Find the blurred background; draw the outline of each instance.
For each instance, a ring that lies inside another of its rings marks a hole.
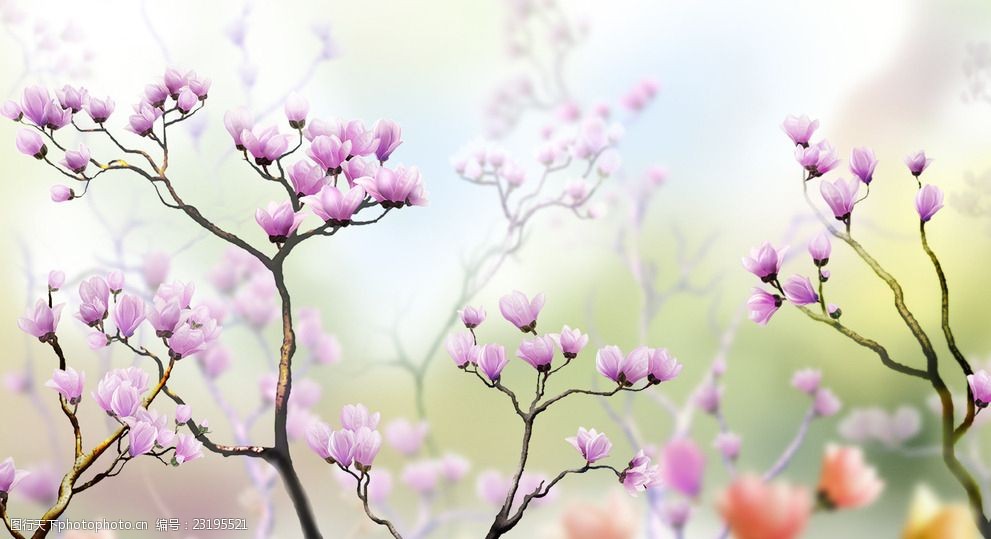
[[[504,226],[496,193],[462,180],[454,167],[493,139],[539,179],[534,157],[547,128],[567,129],[571,118],[606,104],[623,128],[621,169],[595,194],[594,219],[580,219],[568,211],[543,211],[527,231],[526,242],[470,300],[490,312],[481,338],[515,349],[520,335],[498,317],[498,297],[514,289],[548,296],[540,321],[546,331],[568,324],[590,332],[593,344],[665,346],[686,365],[679,378],[662,386],[660,396],[613,400],[611,412],[595,399],[575,399],[549,412],[533,442],[532,469],[551,476],[575,461],[573,449],[561,440],[583,425],[609,433],[617,465],[634,452],[621,427],[635,421],[641,443],[663,445],[674,427],[663,401],[688,402],[725,341],[724,416],[743,441],[740,470],[767,470],[796,433],[809,399],[788,384],[795,369],[815,367],[845,406],[836,416],[816,421],[785,475],[790,482],[815,485],[824,444],[844,439],[838,427],[854,408],[912,406],[921,418],[918,433],[903,443],[864,443],[888,487],[880,501],[867,509],[814,516],[805,537],[895,537],[903,526],[915,487],[924,483],[946,502],[962,501],[962,491],[927,450],[937,439],[927,386],[883,369],[875,356],[788,308],[763,328],[739,317],[753,282],[739,259],[760,242],[789,243],[796,254],[786,272],[809,272],[804,245],[819,229],[803,202],[792,147],[778,125],[787,114],[811,114],[845,162],[852,147],[872,146],[880,161],[869,201],[859,207],[855,231],[862,242],[905,285],[908,303],[940,344],[936,278],[917,241],[913,183],[901,159],[922,148],[935,160],[925,176],[948,194],[948,207],[929,226],[930,240],[949,275],[956,340],[973,361],[991,362],[987,312],[991,233],[988,143],[991,132],[991,6],[977,0],[920,1],[748,2],[450,0],[211,2],[0,0],[0,99],[18,99],[25,85],[81,85],[118,103],[112,126],[122,127],[131,104],[170,65],[213,79],[206,109],[172,136],[171,176],[180,192],[210,218],[258,245],[265,244],[252,212],[280,194],[240,163],[222,123],[225,110],[246,105],[260,121],[282,124],[282,103],[293,90],[307,97],[316,118],[393,119],[402,125],[404,142],[392,160],[420,167],[431,204],[398,212],[381,223],[308,244],[295,255],[286,275],[298,307],[318,308],[324,328],[340,342],[340,362],[306,374],[322,387],[322,398],[309,412],[333,423],[342,405],[361,401],[385,418],[427,419],[432,446],[467,457],[472,473],[433,501],[435,516],[458,510],[434,535],[477,538],[496,510],[477,497],[475,477],[486,469],[509,473],[518,457],[519,426],[503,398],[465,377],[432,342],[452,330],[465,260],[492,243]],[[57,477],[66,469],[68,432],[50,433],[49,422],[62,429],[53,395],[41,386],[54,364],[44,348],[18,331],[14,320],[42,294],[49,269],[66,270],[70,306],[79,279],[115,267],[127,268],[129,282],[139,283],[148,256],[171,259],[169,278],[195,282],[210,297],[210,276],[227,247],[158,203],[148,185],[122,173],[102,175],[84,199],[56,206],[47,194],[57,174],[15,151],[16,124],[0,121],[2,224],[2,372],[0,456]],[[297,537],[298,527],[280,485],[263,494],[248,480],[244,463],[211,455],[175,470],[142,461],[74,501],[66,517],[122,519],[245,517],[250,530],[230,537],[255,537],[266,500],[271,499],[272,537]],[[232,362],[212,388],[191,364],[173,382],[222,441],[232,434],[214,390],[242,417],[260,408],[259,382],[280,339],[276,323],[253,332],[235,324],[223,334]],[[922,357],[892,308],[889,290],[848,252],[834,245],[830,299],[842,307],[846,324],[881,342],[903,363],[922,365]],[[647,534],[646,501],[627,497],[613,479],[590,474],[563,482],[555,500],[531,511],[514,537],[570,537],[562,522],[577,504],[620,505],[636,536]],[[328,468],[300,442],[294,454],[328,537],[386,536],[369,525]],[[711,444],[719,426],[700,413],[690,433],[707,455],[705,483],[686,536],[711,538],[721,529],[713,502],[729,478]],[[90,352],[81,323],[66,315],[61,334],[72,363],[87,370],[91,387],[106,367],[130,365],[132,357]],[[413,524],[424,510],[400,478],[405,459],[385,448],[378,463],[396,476],[388,511]],[[593,355],[587,354],[556,382],[558,389],[594,384]],[[415,378],[391,365],[404,355],[422,361],[422,402],[417,404]],[[107,425],[91,399],[84,399],[84,425],[99,434]],[[11,500],[12,514],[41,515],[42,505],[23,498]],[[647,288],[664,296],[663,307],[645,320]],[[529,388],[529,371],[515,364],[506,382]],[[514,105],[529,80],[541,106]],[[658,82],[657,96],[638,104],[634,91]],[[262,444],[271,436],[263,417],[249,435]],[[945,369],[952,387],[963,392],[963,376]],[[976,466],[989,450],[966,447]],[[563,171],[557,190],[582,171]]]

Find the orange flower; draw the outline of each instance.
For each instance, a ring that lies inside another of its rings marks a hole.
[[[564,536],[568,539],[632,539],[637,533],[636,519],[633,512],[625,498],[613,495],[607,505],[583,503],[576,503],[566,509],[562,517],[562,523],[565,532]]]
[[[866,464],[862,450],[858,447],[829,445],[826,450],[823,460],[818,490],[820,498],[829,508],[852,509],[866,506],[875,501],[883,490],[884,483],[878,479],[876,470]]]
[[[902,537],[904,539],[981,539],[968,506],[963,504],[943,505],[927,487],[918,487],[914,496]]]
[[[805,527],[813,509],[812,499],[807,489],[781,482],[769,484],[756,475],[746,475],[735,480],[719,499],[718,509],[736,539],[793,539],[798,537]]]

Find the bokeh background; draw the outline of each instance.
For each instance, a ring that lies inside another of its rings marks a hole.
[[[991,29],[991,6],[980,1],[688,2],[633,0],[560,3],[587,32],[563,64],[563,77],[577,105],[615,102],[646,76],[662,83],[656,100],[626,125],[622,171],[602,193],[607,209],[598,220],[548,214],[533,227],[527,244],[474,300],[489,309],[486,337],[514,347],[519,337],[497,319],[497,297],[512,289],[548,294],[541,323],[591,328],[595,344],[638,345],[642,295],[615,246],[625,210],[608,202],[656,164],[667,168],[667,180],[650,202],[638,246],[658,267],[658,286],[678,280],[678,241],[694,249],[713,239],[696,268],[701,291],[675,296],[648,328],[648,344],[667,347],[686,364],[680,379],[662,388],[673,399],[686,399],[718,349],[720,331],[736,317],[752,283],[738,260],[761,240],[781,241],[794,217],[806,214],[790,145],[778,126],[786,113],[812,114],[845,159],[853,146],[872,146],[881,161],[858,235],[908,289],[907,300],[934,336],[938,335],[938,287],[917,240],[913,184],[900,160],[921,147],[936,160],[926,174],[952,201],[931,225],[930,237],[950,277],[957,340],[974,360],[991,359],[987,312],[991,225],[987,209],[991,106],[983,87]],[[200,134],[174,138],[171,174],[186,197],[215,219],[260,245],[264,239],[252,220],[253,210],[277,195],[235,159],[221,121],[224,110],[243,104],[277,122],[288,89],[308,96],[315,117],[391,118],[402,124],[404,143],[394,159],[420,167],[431,198],[429,207],[404,210],[382,224],[307,245],[295,258],[287,276],[299,305],[317,307],[344,349],[340,364],[310,375],[324,386],[316,414],[331,420],[343,404],[361,401],[389,418],[416,416],[409,376],[380,364],[394,358],[396,333],[409,351],[424,350],[449,317],[464,255],[488,241],[499,220],[497,198],[457,178],[450,159],[486,134],[485,106],[495,88],[530,67],[507,53],[511,2],[487,0],[204,2],[2,0],[0,98],[16,97],[26,84],[83,84],[94,93],[116,98],[118,123],[145,84],[174,64],[214,79]],[[39,386],[49,373],[52,358],[18,331],[14,320],[37,295],[49,268],[79,277],[113,262],[118,246],[134,267],[151,251],[172,254],[172,277],[203,282],[226,248],[159,204],[147,186],[123,175],[101,177],[85,200],[55,207],[47,197],[54,174],[14,150],[15,125],[0,122],[2,226],[1,372],[20,372],[27,358]],[[764,470],[793,436],[807,400],[788,385],[793,370],[817,367],[846,406],[839,416],[817,422],[786,476],[794,482],[815,483],[823,444],[839,438],[836,425],[850,407],[911,405],[922,411],[924,429],[912,445],[927,446],[935,439],[926,386],[884,370],[874,356],[786,309],[765,329],[744,321],[728,356],[726,418],[744,439],[741,469]],[[239,461],[210,456],[175,470],[148,460],[72,502],[69,518],[254,517],[254,502]],[[465,379],[440,351],[427,371],[424,401],[436,444],[469,457],[475,470],[510,469],[518,455],[518,426],[502,399]],[[896,537],[915,486],[925,482],[949,501],[963,498],[939,461],[868,449],[889,487],[870,509],[814,517],[806,537]],[[842,306],[847,323],[887,345],[902,362],[920,364],[923,359],[894,313],[887,288],[841,248],[832,257],[831,299]],[[573,401],[548,415],[534,441],[533,467],[551,475],[575,459],[563,440],[582,424],[612,434],[617,462],[632,451],[597,401]],[[25,464],[67,461],[51,449],[45,421],[31,400],[6,389],[0,396],[0,453]],[[301,443],[296,457],[329,538],[384,531],[354,528],[363,518],[322,463]],[[604,505],[620,486],[593,475],[565,482],[557,501],[532,512],[514,536],[560,537],[560,514],[576,500]],[[246,412],[256,406],[266,350],[234,328],[223,339],[237,354],[220,385],[233,405]],[[710,451],[706,487],[688,536],[711,537],[720,527],[711,507],[728,476]],[[174,382],[223,441],[228,433],[194,368]],[[501,144],[524,158],[531,156],[553,111],[532,111]],[[671,431],[671,420],[646,397],[631,408],[645,438],[661,443]],[[102,361],[85,347],[83,331],[64,330],[72,361],[98,376]],[[277,538],[298,536],[291,508],[276,488]],[[708,451],[717,425],[699,417],[692,432]],[[556,383],[589,384],[594,371],[589,360]],[[470,519],[442,532],[455,537],[477,537],[482,524]],[[800,252],[817,227],[805,219],[794,232],[792,247]],[[470,479],[451,496],[483,510]],[[397,486],[395,512],[415,515],[413,501]],[[247,37],[241,48],[230,37],[241,24]],[[40,507],[21,501],[14,510],[41,514]],[[93,405],[89,428],[106,428]],[[382,465],[401,462],[393,453],[382,451]],[[643,500],[622,500],[639,516]],[[509,381],[529,384],[520,367]],[[120,367],[131,360],[121,354],[109,360]],[[277,329],[272,327],[267,344],[277,347]],[[257,428],[255,439],[267,441],[269,430]]]

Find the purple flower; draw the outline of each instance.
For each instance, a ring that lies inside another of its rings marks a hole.
[[[118,418],[125,418],[133,416],[141,406],[140,394],[137,388],[132,385],[130,381],[124,381],[116,380],[110,383],[115,384],[110,397],[108,411]],[[102,382],[98,388],[98,392],[101,390]]]
[[[123,290],[125,280],[124,275],[121,271],[115,270],[108,273],[106,280],[106,282],[111,293],[115,295],[119,293]]]
[[[651,465],[651,461],[641,449],[634,458],[630,462],[625,470],[620,474],[619,479],[630,495],[637,496],[638,493],[643,492],[650,488],[660,485],[661,481],[659,467],[656,465]]]
[[[604,433],[600,433],[593,429],[586,429],[583,427],[579,427],[576,437],[566,437],[566,441],[572,445],[581,455],[585,459],[587,463],[591,464],[608,456],[612,447],[611,442]]]
[[[649,349],[643,346],[636,348],[624,357],[620,348],[616,346],[606,346],[598,350],[596,357],[596,367],[599,373],[621,385],[630,386],[636,383],[648,375],[649,365]]]
[[[818,267],[825,266],[828,262],[831,252],[831,244],[828,233],[824,231],[813,238],[808,245],[808,250],[813,260],[814,264]]]
[[[820,386],[822,375],[821,371],[810,369],[803,369],[796,372],[793,376],[791,382],[792,386],[801,391],[810,395],[815,395]]]
[[[372,413],[361,403],[356,405],[347,405],[342,408],[340,419],[343,428],[352,431],[356,431],[363,427],[366,427],[373,430],[377,428],[380,420],[380,413]]]
[[[588,344],[589,336],[583,333],[577,328],[571,328],[566,324],[560,333],[550,335],[562,350],[564,357],[568,359],[574,359],[583,349]]]
[[[325,180],[326,174],[319,166],[311,164],[305,161],[299,161],[292,166],[289,171],[290,180],[297,195],[301,197],[316,194],[326,184]]]
[[[290,141],[288,135],[280,134],[276,127],[270,127],[258,132],[253,129],[244,129],[240,136],[240,142],[254,158],[257,165],[266,166],[281,158],[288,148]]]
[[[193,355],[205,349],[208,339],[207,332],[200,328],[195,329],[191,326],[186,324],[181,324],[166,341],[169,348],[170,356],[177,360]]]
[[[925,152],[921,150],[920,151],[905,158],[905,163],[909,169],[912,175],[918,178],[931,163],[933,160],[926,157]]]
[[[413,423],[405,419],[395,419],[386,426],[386,437],[390,444],[400,453],[408,457],[412,456],[418,453],[423,444],[429,428],[428,424],[424,421]]]
[[[931,184],[927,184],[920,189],[917,194],[915,200],[916,209],[922,222],[928,222],[943,206],[943,193],[939,188]]]
[[[737,459],[739,455],[742,443],[741,437],[733,432],[722,432],[716,436],[713,445],[726,459],[733,461]]]
[[[41,136],[36,130],[29,128],[21,128],[17,133],[15,141],[16,147],[21,153],[40,159],[44,158],[47,153],[47,148]]]
[[[47,283],[49,290],[54,292],[59,290],[63,285],[65,281],[65,272],[58,270],[53,270],[49,272]]]
[[[55,390],[71,405],[77,404],[81,401],[81,397],[85,381],[85,373],[79,372],[68,366],[65,370],[57,369],[53,372],[51,379],[46,382],[44,386]]]
[[[192,414],[191,406],[186,404],[177,405],[175,413],[175,423],[178,425],[183,425],[191,420]]]
[[[341,136],[342,141],[349,142],[351,151],[350,155],[359,157],[371,155],[377,150],[379,142],[374,131],[366,130],[362,122],[358,120],[351,120],[344,125]]]
[[[982,369],[966,377],[976,405],[981,408],[987,407],[991,400],[991,375],[986,371]]]
[[[270,241],[274,243],[284,243],[288,238],[298,227],[306,216],[301,212],[294,212],[289,200],[281,203],[275,202],[270,202],[265,209],[258,208],[255,215],[256,221],[269,237]]]
[[[126,338],[131,337],[139,326],[145,319],[145,304],[140,298],[132,295],[124,294],[117,303],[114,312],[114,322],[122,336]]]
[[[351,221],[353,216],[365,198],[365,191],[360,187],[354,187],[344,194],[336,187],[331,185],[324,185],[318,193],[301,199],[319,218],[334,226],[347,226]]]
[[[188,87],[182,89],[179,94],[176,104],[177,109],[183,114],[187,114],[192,111],[199,101],[199,96]]]
[[[471,466],[469,461],[465,458],[459,455],[451,453],[447,453],[441,457],[439,464],[441,473],[448,482],[455,483],[461,480],[467,473]]]
[[[321,135],[313,139],[307,153],[327,174],[336,174],[340,172],[342,163],[346,161],[350,154],[351,150],[351,145],[350,141],[343,141],[336,135]]]
[[[161,337],[170,337],[178,325],[181,315],[181,309],[178,303],[174,301],[164,301],[160,299],[156,299],[152,309],[148,310],[146,314],[149,321],[156,330],[156,336]]]
[[[473,363],[477,364],[480,371],[494,383],[499,381],[502,371],[508,363],[503,346],[494,344],[488,344],[474,348],[474,353],[475,357]]]
[[[302,129],[306,123],[306,118],[309,111],[309,103],[306,98],[294,92],[287,98],[284,108],[285,114],[290,126],[295,129]]]
[[[380,433],[367,427],[362,427],[355,432],[354,437],[353,458],[356,466],[363,471],[367,471],[371,466],[381,447],[382,438]]]
[[[28,473],[15,468],[15,464],[12,458],[8,458],[0,463],[0,493],[5,494],[9,493]]]
[[[330,447],[330,439],[332,431],[329,425],[320,421],[313,421],[307,429],[305,437],[308,445],[322,459],[326,460],[331,458]]]
[[[1,115],[13,121],[17,122],[22,119],[23,115],[21,108],[15,101],[8,100],[0,104],[0,115]]]
[[[861,182],[856,178],[851,178],[849,181],[839,178],[832,182],[824,181],[820,184],[820,191],[823,198],[830,208],[837,220],[846,221],[848,220],[854,208],[857,194]]]
[[[742,258],[743,266],[750,272],[761,279],[761,281],[767,283],[775,281],[782,265],[787,248],[776,250],[769,242],[765,242],[761,246],[751,249],[749,256]]]
[[[526,297],[526,295],[519,291],[515,291],[501,297],[499,303],[501,313],[505,319],[524,332],[531,332],[536,329],[537,319],[545,301],[544,294],[538,294],[531,300]]]
[[[180,90],[188,84],[188,80],[190,76],[196,75],[192,72],[184,74],[176,68],[168,68],[163,77],[164,86],[170,96],[174,98],[178,96]]]
[[[753,321],[760,325],[766,325],[775,312],[779,309],[782,304],[782,298],[775,294],[771,294],[760,288],[754,288],[753,293],[747,302],[747,307],[749,311],[749,318]]]
[[[200,78],[193,75],[188,79],[188,88],[197,96],[200,101],[204,100],[208,97],[208,93],[212,84],[212,80],[208,78]]]
[[[161,110],[146,103],[142,103],[134,107],[135,114],[129,116],[127,129],[141,136],[147,136],[151,134],[155,123],[162,114]]]
[[[797,305],[806,305],[819,302],[819,296],[813,287],[809,278],[798,275],[793,275],[784,283],[782,287],[788,300]]]
[[[75,195],[72,189],[64,185],[58,184],[50,187],[50,197],[53,202],[59,203],[68,201],[73,199]]]
[[[484,307],[477,307],[467,306],[458,311],[459,317],[466,328],[472,329],[482,324],[486,318],[486,312]]]
[[[401,128],[396,122],[389,120],[379,120],[374,127],[374,135],[377,139],[378,144],[374,152],[380,162],[385,162],[402,142],[401,137]]]
[[[683,365],[678,362],[677,359],[669,354],[668,350],[661,348],[659,349],[649,349],[648,364],[648,379],[652,384],[656,384],[673,379],[681,372]]]
[[[61,311],[65,304],[58,304],[51,308],[48,305],[44,300],[39,299],[36,303],[33,309],[29,309],[24,317],[19,318],[17,322],[20,329],[25,332],[36,337],[43,342],[46,342],[55,336],[55,332],[59,322]]]
[[[106,122],[114,111],[115,107],[115,103],[111,98],[101,99],[90,97],[87,101],[85,107],[88,114],[95,123],[100,124]]]
[[[355,438],[355,432],[348,430],[339,430],[330,433],[328,441],[328,458],[346,468],[350,466],[353,462]]]
[[[174,458],[175,464],[180,465],[195,460],[202,457],[202,443],[196,440],[194,436],[185,433],[177,436],[175,445]]]
[[[831,390],[824,388],[820,388],[815,395],[813,406],[815,412],[818,416],[825,417],[834,415],[841,409],[842,405],[840,401]]]
[[[158,435],[158,430],[155,425],[141,421],[132,421],[129,427],[128,439],[129,443],[128,452],[131,457],[137,457],[145,454],[152,450],[156,443]]]
[[[377,171],[374,177],[364,177],[355,179],[354,183],[360,186],[385,208],[399,208],[405,205],[412,206],[416,205],[423,206],[427,204],[419,170],[415,167],[407,167],[400,166],[393,170],[381,166]]]
[[[451,335],[446,342],[446,348],[452,359],[459,368],[463,368],[475,358],[473,352],[474,344],[474,339],[470,332],[460,332]]]
[[[872,149],[864,147],[865,148],[853,148],[850,160],[850,171],[865,184],[870,184],[872,180],[875,168],[878,162]]]
[[[678,491],[691,498],[697,497],[701,490],[705,462],[705,458],[698,446],[690,438],[681,438],[672,441],[665,446],[662,456],[663,464],[661,468],[663,478],[665,485]]]
[[[439,463],[432,460],[421,460],[407,465],[402,472],[402,480],[412,490],[422,496],[428,496],[436,490],[439,479],[440,471]]]
[[[247,109],[241,108],[236,108],[226,112],[224,116],[224,123],[226,129],[234,141],[236,149],[240,151],[245,151],[245,146],[242,140],[242,134],[253,127],[253,119],[251,114]]]
[[[67,150],[64,155],[64,158],[61,162],[64,166],[73,172],[78,174],[84,172],[88,165],[90,160],[90,152],[86,146],[81,144],[77,150]]]
[[[31,86],[24,89],[22,94],[21,109],[24,115],[34,124],[40,127],[46,125],[47,121],[46,114],[53,102],[51,96],[46,88],[39,86]]]
[[[523,341],[520,345],[517,352],[517,356],[525,361],[533,367],[539,372],[545,372],[549,371],[554,357],[555,345],[554,339],[547,335],[536,337],[532,339]]]
[[[807,146],[814,132],[819,126],[819,120],[810,120],[808,116],[804,115],[800,116],[789,115],[785,119],[781,126],[789,137],[796,145]]]
[[[72,114],[79,112],[83,107],[87,99],[87,91],[83,88],[75,88],[66,84],[62,89],[55,92],[59,103],[63,109],[71,110]]]
[[[697,391],[694,397],[695,404],[702,410],[707,413],[714,415],[720,409],[722,398],[722,388],[713,383],[708,383]]]

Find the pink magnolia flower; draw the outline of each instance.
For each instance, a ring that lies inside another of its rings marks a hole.
[[[80,403],[85,381],[85,373],[81,373],[69,366],[65,370],[57,369],[53,373],[51,379],[45,383],[45,387],[56,390],[71,406]]]
[[[538,294],[531,300],[526,297],[526,295],[519,291],[515,291],[502,297],[499,302],[500,311],[504,318],[511,323],[524,332],[533,332],[536,328],[537,319],[545,301],[544,294]]]
[[[294,212],[289,200],[281,203],[271,201],[264,210],[260,208],[256,210],[255,219],[269,237],[273,243],[284,243],[288,238],[298,227],[306,216],[301,212]]]
[[[841,402],[832,391],[826,388],[821,388],[816,392],[813,404],[814,411],[818,416],[825,417],[832,416],[839,412],[842,406]]]
[[[380,413],[372,413],[362,404],[347,405],[342,408],[340,418],[343,428],[352,431],[356,431],[363,427],[366,427],[372,430],[376,429],[380,420]]]
[[[598,350],[596,357],[596,367],[599,373],[621,385],[631,386],[647,376],[649,371],[649,348],[642,346],[637,348],[624,356],[620,348],[616,346],[606,346]]]
[[[603,433],[599,433],[594,429],[586,429],[583,427],[579,427],[576,437],[566,437],[566,441],[572,445],[581,455],[585,459],[587,463],[591,464],[608,456],[612,447],[611,443],[607,436]]]
[[[764,242],[761,246],[751,249],[749,256],[742,258],[742,264],[746,269],[766,283],[776,280],[788,248],[776,249],[768,242]]]
[[[303,197],[302,201],[321,219],[334,226],[346,226],[351,223],[352,217],[361,205],[365,198],[365,191],[360,187],[354,187],[345,194],[332,185],[324,185],[316,195]]]
[[[346,468],[352,464],[355,454],[355,448],[356,436],[354,431],[346,430],[333,431],[329,434],[327,450],[328,458]],[[368,430],[365,426],[361,428]]]
[[[394,170],[381,166],[375,173],[374,177],[363,177],[355,179],[354,183],[362,187],[370,195],[385,208],[400,208],[404,206],[425,206],[427,202],[419,170],[415,167],[398,166]]]
[[[86,112],[95,123],[102,124],[108,120],[115,108],[115,102],[110,98],[100,99],[90,96],[85,105]]]
[[[717,449],[723,457],[731,461],[736,460],[739,455],[742,443],[741,437],[733,432],[721,432],[716,437],[712,446]]]
[[[486,470],[478,475],[476,482],[476,494],[484,501],[495,506],[501,506],[507,498],[510,487],[509,480],[496,470]]]
[[[132,295],[124,294],[118,301],[114,311],[114,322],[123,337],[127,338],[132,336],[136,330],[145,319],[145,304],[140,298]]]
[[[566,324],[562,329],[560,333],[550,335],[556,342],[561,349],[565,358],[570,359],[575,359],[588,343],[590,337],[576,328],[571,328]]]
[[[27,472],[15,469],[15,464],[12,458],[8,458],[0,463],[0,493],[9,493],[27,474]]]
[[[52,99],[47,89],[40,86],[30,86],[23,89],[21,104],[21,109],[24,115],[33,123],[38,126],[44,126],[46,123],[46,112],[52,103]]]
[[[788,300],[797,305],[807,305],[819,302],[819,296],[808,277],[795,275],[788,278],[782,286]]]
[[[661,348],[659,349],[649,349],[648,364],[648,379],[652,384],[656,384],[673,379],[681,372],[683,365],[679,363],[675,357],[671,355],[666,349]]]
[[[355,156],[359,157],[371,155],[377,150],[379,143],[375,131],[366,129],[360,120],[351,120],[344,125],[341,132],[341,140],[350,143],[351,149],[350,156]]]
[[[659,466],[651,464],[651,459],[645,455],[644,451],[640,450],[634,458],[629,463],[626,469],[620,474],[619,479],[620,482],[631,496],[637,496],[639,492],[644,492],[648,489],[661,485],[661,480]]]
[[[238,108],[227,111],[224,116],[224,125],[234,142],[237,150],[242,151],[246,150],[242,137],[243,133],[253,127],[254,122],[251,113],[247,110],[243,108]]]
[[[831,253],[831,244],[828,233],[824,231],[813,238],[808,245],[808,250],[812,258],[814,263],[817,267],[821,267],[827,264]]]
[[[21,128],[17,133],[15,141],[16,146],[19,151],[24,154],[30,156],[40,159],[44,158],[47,153],[47,148],[41,136],[36,130],[28,128]]]
[[[61,162],[64,166],[73,172],[79,174],[85,171],[90,162],[90,153],[88,148],[84,145],[80,144],[77,150],[67,150],[64,155],[64,158]]]
[[[321,135],[313,139],[307,153],[327,174],[338,174],[341,170],[341,166],[347,159],[351,153],[351,141],[343,141],[336,135]]]
[[[749,318],[753,321],[761,325],[766,325],[775,312],[780,308],[783,302],[781,296],[769,293],[760,288],[755,287],[751,296],[747,302],[747,306],[749,313]]]
[[[819,496],[832,508],[851,509],[863,507],[871,504],[878,498],[884,487],[884,483],[878,478],[876,469],[865,464],[863,452],[859,447],[829,445],[824,455],[818,488]]]
[[[703,411],[710,414],[715,414],[719,409],[721,405],[723,389],[714,383],[708,383],[699,389],[694,396],[694,403]]]
[[[459,317],[466,328],[472,329],[482,324],[487,316],[484,307],[477,307],[467,306],[458,311]]]
[[[813,168],[812,173],[817,176],[823,175],[836,167],[840,161],[836,154],[835,150],[828,141],[823,140],[816,145],[818,153],[818,158]]]
[[[175,449],[173,458],[177,465],[180,465],[203,457],[202,448],[203,444],[190,434],[184,433],[176,437]]]
[[[53,292],[58,290],[64,285],[65,279],[65,272],[58,270],[54,270],[49,272],[47,281],[49,290]]]
[[[177,425],[181,425],[185,424],[191,420],[192,414],[191,406],[186,404],[177,405],[175,413],[175,422]]]
[[[50,506],[58,500],[58,491],[64,474],[59,471],[50,463],[46,462],[32,467],[29,472],[25,473],[22,480],[18,484],[18,493],[20,497],[41,505]],[[65,537],[71,539],[66,533]]]
[[[128,451],[129,455],[133,458],[146,454],[153,449],[156,443],[158,435],[158,431],[155,425],[146,422],[138,421],[132,421],[129,427],[128,440],[129,444]]]
[[[382,440],[381,434],[377,430],[372,430],[367,427],[362,427],[355,431],[354,437],[353,458],[355,463],[358,468],[366,472],[371,466],[380,449]]]
[[[135,114],[129,116],[127,129],[140,136],[147,136],[152,133],[155,122],[161,117],[162,113],[161,109],[152,106],[146,103],[142,103],[134,107]]]
[[[70,110],[73,114],[82,110],[84,102],[87,100],[88,94],[86,88],[76,88],[65,84],[61,90],[55,90],[56,96],[61,107]]]
[[[463,368],[474,359],[474,355],[473,351],[474,345],[474,339],[470,332],[459,332],[449,336],[445,345],[448,353],[459,368]]]
[[[735,480],[721,496],[718,503],[719,511],[736,539],[797,539],[804,529],[811,514],[813,505],[809,492],[804,487],[794,487],[786,483],[766,483],[760,478],[754,475],[745,475]]]
[[[284,106],[284,111],[290,126],[295,129],[301,129],[305,126],[307,115],[309,111],[309,101],[304,97],[294,92],[288,96]]]
[[[915,205],[920,218],[922,222],[928,222],[943,206],[943,193],[939,188],[931,184],[927,184],[920,189],[915,198]]]
[[[807,146],[814,132],[819,126],[819,120],[810,120],[808,116],[804,115],[800,116],[789,115],[785,119],[781,126],[784,131],[795,144],[801,146]]]
[[[539,336],[532,339],[523,341],[520,345],[517,352],[517,356],[525,361],[533,367],[539,372],[545,372],[549,371],[554,357],[555,347],[555,341],[549,336]]]
[[[182,311],[177,301],[164,301],[160,298],[156,298],[151,309],[146,310],[147,318],[156,331],[157,337],[171,337],[178,325],[181,317]]]
[[[378,142],[374,152],[378,160],[384,163],[398,147],[402,143],[401,136],[401,128],[396,122],[389,120],[379,120],[373,128],[374,134]]]
[[[991,374],[981,368],[972,374],[967,376],[967,380],[977,406],[982,408],[987,407],[991,400]]]
[[[444,454],[439,462],[440,472],[444,479],[451,483],[455,483],[463,479],[470,469],[471,465],[467,459],[459,455],[451,453]]]
[[[791,385],[800,391],[808,394],[813,395],[817,392],[820,386],[822,377],[821,371],[812,369],[803,369],[795,372],[791,380]]]
[[[215,328],[195,328],[190,325],[185,324],[181,324],[167,339],[170,356],[177,360],[191,356],[204,350],[209,342],[210,332]]]
[[[21,107],[15,101],[7,100],[0,107],[0,115],[1,115],[10,120],[17,122],[23,118],[23,113]]]
[[[46,342],[54,338],[64,304],[59,304],[50,308],[44,300],[39,299],[36,303],[33,309],[29,309],[25,316],[18,319],[18,327],[23,331],[38,338],[41,342]]]
[[[864,147],[865,148],[853,148],[850,160],[850,171],[865,184],[870,184],[873,178],[874,171],[878,162],[872,149]]]
[[[386,427],[386,437],[390,444],[400,453],[408,457],[418,453],[423,444],[430,426],[424,421],[413,423],[405,419],[397,419],[390,422]]]
[[[134,416],[141,406],[141,400],[139,391],[128,381],[120,381],[118,380],[110,383],[116,383],[109,401],[109,411],[115,416],[122,419]],[[98,392],[103,388],[98,385]]]
[[[305,437],[308,445],[320,458],[326,460],[331,458],[330,441],[332,430],[329,425],[320,421],[312,421],[306,431]]]
[[[160,252],[150,252],[143,258],[141,267],[142,275],[148,287],[154,289],[164,282],[168,276],[171,261],[168,254]]]
[[[292,166],[289,171],[290,180],[296,193],[300,197],[317,194],[326,184],[325,177],[325,171],[318,166],[304,161],[299,161]]]
[[[436,490],[440,477],[440,469],[436,462],[428,460],[409,463],[404,469],[402,473],[402,480],[409,488],[421,495],[425,496],[431,494]]]
[[[856,178],[851,178],[849,181],[839,178],[832,182],[824,181],[820,184],[820,191],[823,198],[832,211],[837,220],[845,221],[848,220],[855,206],[856,198],[860,185],[860,181]]]
[[[229,366],[231,362],[231,355],[229,351],[226,347],[219,345],[214,345],[209,347],[201,353],[196,356],[200,366],[206,376],[211,379],[215,379],[221,375]]]
[[[176,101],[176,108],[183,114],[187,114],[192,111],[199,102],[200,99],[198,95],[188,87],[181,90]]]
[[[705,458],[702,452],[695,442],[688,438],[681,438],[669,442],[665,447],[662,453],[662,462],[661,469],[663,481],[666,486],[674,489],[691,498],[697,497],[701,490],[702,480],[705,464]]]
[[[920,151],[905,158],[905,162],[911,173],[914,177],[919,177],[930,164],[933,160],[926,157],[925,152],[921,150]]]
[[[106,282],[111,293],[115,295],[119,293],[123,290],[125,279],[123,272],[116,270],[109,272],[106,278]]]
[[[241,134],[240,139],[243,146],[254,158],[256,164],[262,166],[270,165],[283,156],[288,148],[290,141],[289,136],[278,132],[278,128],[273,126],[259,131],[255,129],[245,129]]]
[[[474,360],[472,362],[477,364],[480,371],[494,383],[500,380],[502,371],[508,363],[503,346],[494,344],[487,344],[474,348]]]

